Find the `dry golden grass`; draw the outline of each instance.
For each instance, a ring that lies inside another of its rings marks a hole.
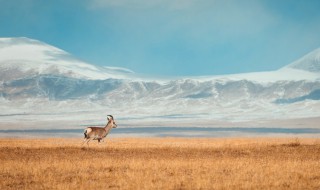
[[[320,141],[316,139],[280,139],[270,138],[260,139],[256,138],[246,139],[194,139],[172,138],[114,138],[101,145],[92,142],[89,148],[80,146],[81,139],[0,139],[0,160],[1,164],[0,173],[0,189],[129,189],[320,189]]]

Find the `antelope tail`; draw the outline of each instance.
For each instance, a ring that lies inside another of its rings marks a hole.
[[[87,129],[85,129],[84,132],[84,138],[87,138]]]
[[[92,131],[93,129],[90,127],[89,127],[84,130],[84,134],[85,138],[89,138],[90,135],[89,135]]]

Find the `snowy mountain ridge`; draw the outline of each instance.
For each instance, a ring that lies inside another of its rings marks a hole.
[[[320,66],[319,57],[319,50],[314,51],[295,62],[275,71],[212,76],[156,78],[141,76],[125,68],[105,67],[100,67],[89,64],[75,58],[67,52],[36,40],[24,38],[1,38],[0,43],[0,109],[5,110],[3,114],[8,115],[20,113],[36,114],[45,113],[49,114],[72,113],[76,112],[86,113],[83,117],[87,117],[87,113],[94,113],[98,115],[109,110],[116,114],[147,117],[156,116],[178,115],[204,117],[209,119],[228,120],[244,120],[262,118],[282,118],[315,117],[320,116],[320,72],[316,69]]]

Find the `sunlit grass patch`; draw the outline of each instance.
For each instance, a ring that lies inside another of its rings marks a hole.
[[[248,139],[197,139],[175,138],[113,138],[100,145],[93,143],[89,146],[81,146],[81,139],[0,139],[0,174],[1,178],[0,189],[94,189],[99,188],[108,189],[320,189],[320,144],[318,139],[282,139],[270,138],[260,139],[256,138]]]

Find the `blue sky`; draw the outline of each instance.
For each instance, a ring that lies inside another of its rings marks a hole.
[[[98,65],[124,67],[137,72],[151,75],[174,76],[212,75],[271,70],[277,69],[299,58],[309,52],[320,47],[320,0],[177,0],[19,0],[0,0],[0,37],[18,37],[22,36],[40,40],[60,48],[87,62]]]

